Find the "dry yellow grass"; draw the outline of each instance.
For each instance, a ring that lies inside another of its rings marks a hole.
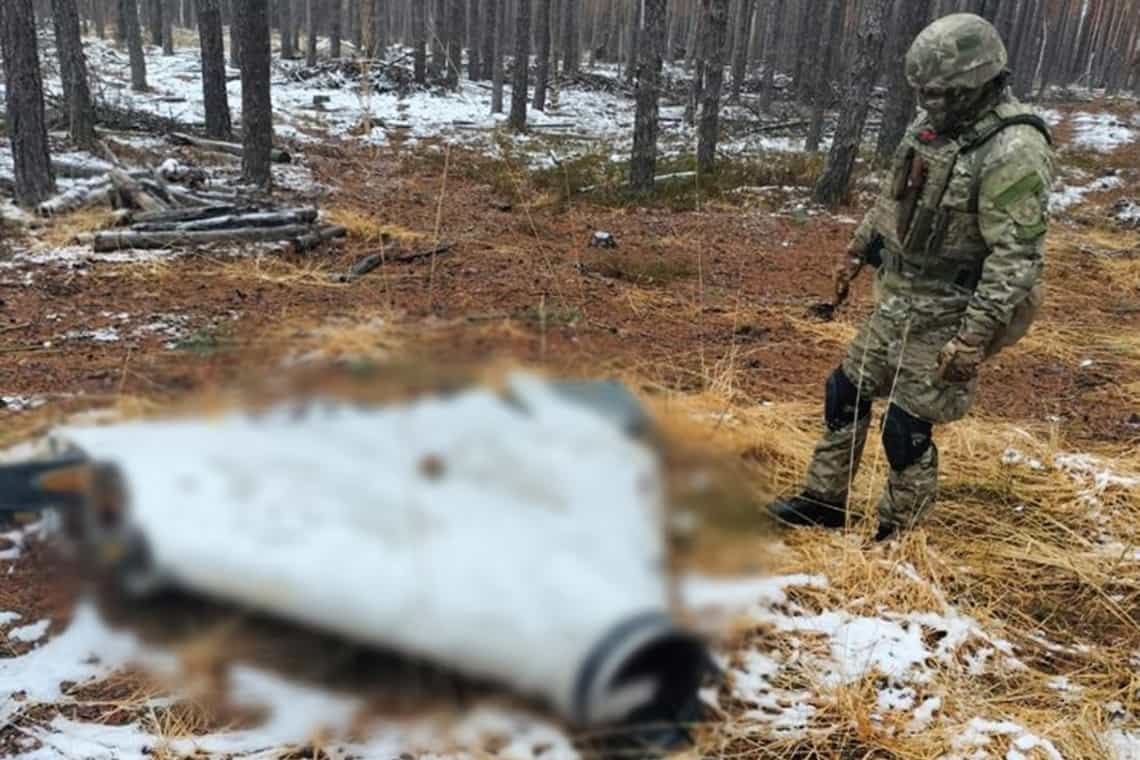
[[[106,228],[112,224],[117,215],[116,211],[103,207],[80,210],[66,215],[53,218],[37,236],[37,247],[50,249],[74,245],[77,236]]]
[[[376,244],[386,238],[413,245],[423,242],[430,237],[427,233],[414,231],[398,225],[380,222],[380,217],[358,209],[333,207],[327,210],[328,222],[347,228],[350,239],[370,244]]]

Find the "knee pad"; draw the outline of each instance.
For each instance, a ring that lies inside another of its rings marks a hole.
[[[870,414],[872,402],[870,394],[860,394],[858,388],[854,385],[841,368],[836,368],[826,381],[825,407],[825,422],[830,430],[839,431],[857,419],[863,419]]]
[[[893,470],[901,471],[918,461],[932,445],[932,424],[910,414],[895,404],[891,404],[884,418],[882,434],[882,441],[887,460]]]

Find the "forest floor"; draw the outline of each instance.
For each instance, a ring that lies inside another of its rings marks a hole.
[[[1044,312],[1029,337],[985,366],[978,404],[968,418],[938,431],[944,478],[942,499],[927,525],[886,546],[868,544],[869,520],[844,533],[780,532],[761,508],[774,495],[794,488],[818,431],[823,381],[871,305],[866,279],[833,322],[817,321],[808,309],[829,297],[829,270],[862,212],[875,177],[863,173],[854,205],[830,214],[806,200],[819,157],[743,140],[709,187],[682,176],[652,200],[624,197],[609,157],[627,152],[622,140],[595,133],[581,151],[565,136],[513,140],[478,115],[474,142],[466,124],[385,137],[282,117],[299,159],[278,176],[281,201],[318,202],[324,216],[350,230],[345,246],[309,254],[285,254],[266,248],[95,254],[72,239],[107,222],[107,212],[81,212],[4,236],[0,258],[1,445],[11,453],[79,414],[126,417],[213,406],[225,389],[295,379],[294,387],[331,391],[365,379],[373,394],[386,397],[446,376],[521,366],[558,376],[619,377],[643,399],[663,429],[668,462],[679,463],[674,509],[691,519],[673,548],[690,620],[710,633],[725,676],[703,692],[709,711],[685,757],[1140,758],[1140,232],[1140,108],[1131,100],[1050,103],[1060,148]],[[49,538],[34,524],[0,535],[0,752],[26,758],[142,756],[574,758],[591,740],[537,707],[417,663],[395,664],[313,632],[186,598],[139,611],[106,598],[98,611],[60,580]],[[169,692],[136,661],[230,662],[231,696],[220,710]],[[444,239],[454,244],[447,254],[379,269],[350,283],[330,278],[380,246],[384,237],[411,251]],[[150,137],[118,137],[115,150],[142,165],[171,157],[233,175],[236,166]],[[873,446],[856,485],[855,509],[870,512],[886,473]],[[395,115],[424,111],[455,100],[417,92]],[[567,89],[569,122],[579,104],[625,96]],[[198,84],[156,74],[158,96]],[[615,249],[590,248],[595,230],[613,233]],[[686,159],[673,156],[663,170],[685,169]]]

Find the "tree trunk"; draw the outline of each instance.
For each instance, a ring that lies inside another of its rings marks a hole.
[[[426,5],[422,2],[414,2],[411,4],[412,22],[413,66],[415,83],[421,85],[426,84],[426,77],[427,23]]]
[[[858,47],[844,87],[835,137],[827,162],[814,190],[814,201],[833,208],[845,201],[848,195],[851,175],[860,145],[870,102],[870,96],[877,79],[884,39],[883,23],[890,0],[866,0],[858,30]]]
[[[580,45],[579,22],[580,7],[579,0],[563,0],[562,17],[562,43],[561,47],[563,59],[562,72],[569,77],[578,74],[580,58]],[[645,0],[637,0],[641,3]]]
[[[173,23],[174,19],[174,14],[171,7],[167,4],[170,0],[159,0],[163,4],[162,27],[162,48],[164,56],[170,56],[174,55]]]
[[[371,0],[370,29],[369,37],[371,41],[369,48],[371,57],[382,60],[386,57],[389,39],[388,20],[388,0]]]
[[[481,0],[466,0],[468,4],[467,11],[468,15],[467,24],[468,76],[471,81],[479,81],[482,77],[482,64],[480,59],[481,41],[481,19],[480,8]]]
[[[243,180],[268,189],[272,185],[271,156],[273,134],[270,83],[271,53],[268,0],[238,0],[236,7],[237,21],[241,38],[242,63],[241,74],[243,150],[242,160]]]
[[[550,66],[551,44],[550,13],[550,0],[537,0],[537,10],[535,23],[536,51],[536,77],[533,101],[535,110],[545,111],[547,85]]]
[[[915,111],[915,95],[905,77],[905,57],[911,43],[928,22],[930,0],[904,0],[900,6],[891,48],[886,59],[886,97],[876,152],[879,161],[885,161],[892,155]]]
[[[228,101],[223,34],[221,21],[220,0],[198,0],[198,20],[202,66],[202,74],[207,136],[228,141],[231,137],[232,127]]]
[[[75,0],[52,0],[52,13],[60,67],[61,83],[68,109],[69,133],[76,145],[82,149],[92,150],[96,144],[95,123],[95,113],[88,82],[87,66],[81,39],[78,11]]]
[[[448,49],[446,80],[448,88],[454,91],[458,91],[462,65],[462,57],[465,20],[465,0],[448,0],[448,8],[449,12],[447,45]]]
[[[1073,12],[1073,3],[1078,0],[1064,0],[1058,19],[1058,24],[1055,28],[1048,54],[1046,58],[1038,93],[1039,98],[1059,70],[1059,64],[1062,57],[1071,23]]]
[[[800,0],[801,5],[796,36],[796,47],[794,77],[794,91],[800,103],[813,103],[814,68],[811,64],[811,59],[821,51],[820,38],[824,31],[823,25],[818,22],[823,13],[825,0]]]
[[[817,62],[817,80],[815,84],[812,105],[812,114],[807,137],[805,141],[805,151],[814,152],[818,150],[822,137],[824,116],[833,99],[834,93],[832,83],[831,71],[843,29],[843,9],[842,0],[829,0],[823,21],[826,35],[822,42],[823,59]],[[917,0],[917,2],[924,2],[929,0]]]
[[[1011,66],[1014,70],[1013,90],[1020,97],[1026,97],[1032,89],[1036,74],[1037,64],[1041,46],[1045,41],[1042,24],[1046,19],[1041,11],[1042,3],[1037,0],[1023,0],[1025,10],[1022,21],[1025,28],[1018,34],[1018,57],[1011,60]]]
[[[138,7],[137,0],[119,0],[119,9],[123,31],[128,45],[132,85],[132,89],[139,92],[147,91],[146,70],[146,65],[138,14]]]
[[[739,100],[747,71],[747,60],[751,26],[755,8],[755,0],[741,0],[736,21],[735,43],[733,47],[731,100],[735,101]]]
[[[125,16],[122,12],[121,4],[123,0],[115,0],[114,20],[115,24],[116,44],[120,47],[125,47],[128,42],[128,37]]]
[[[331,59],[335,60],[340,58],[342,54],[342,0],[331,0],[328,9],[329,54]],[[421,5],[418,3],[413,3],[413,8]]]
[[[639,48],[640,44],[640,35],[644,20],[642,14],[644,0],[624,0],[630,4],[629,15],[631,29],[629,35],[630,42],[627,57],[626,80],[632,83],[640,56]]]
[[[306,0],[306,64],[309,68],[315,66],[317,61],[317,44],[318,40],[317,29],[317,10],[315,7],[317,0]]]
[[[147,31],[152,45],[159,46],[162,44],[162,38],[163,0],[146,0],[147,24]]]
[[[353,57],[359,57],[361,49],[361,30],[360,17],[361,9],[359,0],[344,0],[343,15],[342,38],[350,42],[353,46]]]
[[[493,80],[494,74],[495,36],[498,23],[498,0],[483,0],[484,4],[482,11],[483,22],[482,31],[482,53],[481,57],[483,69],[482,78],[486,80]],[[421,7],[423,4],[413,4]]]
[[[93,16],[97,37],[102,40],[106,39],[106,12],[104,4],[104,0],[93,0],[93,4],[92,8]]]
[[[759,104],[761,110],[766,112],[770,109],[774,94],[774,78],[777,56],[777,44],[784,17],[787,0],[774,0],[774,4],[769,9],[768,33],[764,48],[764,75]],[[879,0],[872,0],[872,2],[879,2]]]
[[[515,43],[515,53],[513,67],[511,112],[509,118],[510,127],[517,132],[525,131],[527,122],[527,108],[528,64],[530,56],[530,46],[531,24],[530,12],[531,0],[518,0],[518,4]]]
[[[504,50],[506,18],[506,0],[490,0],[491,9],[494,13],[495,21],[493,25],[493,52],[492,57],[493,63],[492,80],[492,113],[497,114],[502,113],[504,109],[504,85],[505,73]]]
[[[433,29],[431,40],[432,55],[431,60],[431,74],[435,79],[446,74],[446,66],[447,50],[446,46],[447,34],[447,0],[435,0],[434,4],[432,21]],[[432,0],[424,0],[425,3]]]
[[[232,67],[240,69],[241,67],[240,34],[238,30],[237,19],[238,12],[235,7],[242,0],[229,0],[231,9],[230,14],[230,27],[229,31],[230,43],[230,62]]]
[[[44,109],[43,87],[38,56],[33,0],[5,0],[0,9],[0,38],[6,81],[7,126],[12,146],[16,200],[21,206],[33,208],[55,192],[55,183],[51,168]]]
[[[295,49],[293,43],[293,30],[294,20],[293,15],[292,0],[277,0],[280,43],[280,57],[287,60],[295,57]],[[240,4],[243,0],[237,0]]]
[[[698,52],[700,47],[701,33],[701,26],[703,14],[698,12],[693,19],[694,14],[690,9],[687,13],[688,25],[685,48],[686,67],[691,70],[698,62],[701,58]],[[697,0],[691,0],[695,3]]]
[[[550,4],[549,14],[550,54],[550,81],[556,81],[560,70],[560,62],[563,57],[562,45],[564,41],[562,36],[563,0],[549,0]]]
[[[725,40],[727,33],[728,11],[728,0],[702,0],[705,16],[705,37],[704,52],[708,59],[705,71],[706,80],[703,93],[698,146],[698,172],[703,175],[711,173],[715,169],[716,151],[719,135],[719,122],[720,100],[724,71]]]
[[[685,122],[691,125],[696,123],[698,108],[703,99],[703,92],[707,70],[707,55],[704,49],[706,35],[705,31],[706,15],[702,12],[698,16],[694,24],[696,34],[693,40],[692,59],[695,63],[693,67],[693,75],[689,89],[685,110],[683,116]]]
[[[665,41],[665,24],[666,0],[646,0],[640,64],[637,71],[636,112],[630,178],[631,189],[635,192],[647,193],[653,189],[656,169],[658,126],[660,73]]]

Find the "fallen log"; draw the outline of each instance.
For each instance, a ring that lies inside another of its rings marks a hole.
[[[107,173],[112,185],[124,198],[128,204],[145,211],[154,211],[167,209],[167,205],[160,200],[144,190],[141,183],[120,170],[116,169]]]
[[[96,233],[92,242],[94,251],[101,252],[135,248],[140,249],[151,249],[181,246],[197,246],[216,243],[264,242],[295,239],[312,231],[309,225],[291,225],[281,227],[236,229],[230,230],[150,232],[122,231],[104,231]]]
[[[184,145],[189,145],[206,149],[218,151],[232,155],[242,156],[244,149],[241,144],[195,137],[196,136],[178,132],[171,132],[168,137],[177,144]],[[291,157],[287,151],[279,148],[271,148],[271,161],[278,163],[291,163]]]
[[[431,248],[406,254],[390,255],[388,248],[394,247],[395,243],[379,251],[363,257],[353,264],[348,273],[339,275],[335,279],[342,282],[352,281],[372,271],[383,263],[406,263],[449,252],[454,244],[450,242],[442,242]]]
[[[347,237],[347,229],[339,226],[325,226],[316,231],[299,236],[291,241],[291,249],[293,253],[302,253],[313,249],[326,242]]]
[[[281,211],[240,213],[176,222],[171,221],[138,223],[132,226],[133,231],[150,232],[182,231],[189,232],[251,228],[274,227],[303,224],[310,224],[316,221],[319,212],[314,208],[302,208]]]
[[[91,179],[89,178],[103,177],[114,167],[101,160],[97,162],[82,162],[56,158],[51,161],[52,170],[58,178]]]
[[[79,184],[39,204],[36,211],[42,216],[52,216],[73,211],[108,201],[114,189],[111,181],[105,177]]]
[[[239,212],[239,207],[232,205],[214,205],[189,208],[181,208],[162,211],[136,213],[132,217],[132,223],[155,223],[188,221],[225,215]]]
[[[139,178],[138,181],[142,187],[148,194],[162,202],[166,207],[177,206],[177,201],[169,194],[167,185],[159,179],[148,176],[148,177]]]

